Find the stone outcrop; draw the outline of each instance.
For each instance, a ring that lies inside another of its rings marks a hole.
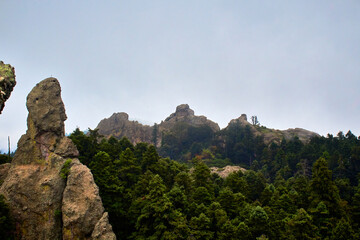
[[[247,170],[238,166],[229,166],[229,165],[222,168],[214,167],[212,167],[210,169],[212,174],[215,173],[219,175],[220,177],[224,178],[228,177],[231,173],[240,171],[244,172]]]
[[[134,144],[141,142],[146,142],[152,144],[156,143],[159,148],[161,145],[162,132],[171,131],[177,123],[184,123],[196,127],[204,126],[208,126],[215,132],[219,131],[220,129],[217,123],[207,119],[205,116],[196,116],[193,111],[188,104],[183,104],[176,107],[176,111],[159,124],[153,126],[143,125],[136,121],[130,121],[128,114],[124,113],[115,113],[109,118],[103,119],[98,125],[95,129],[98,129],[100,134],[108,138],[111,136],[121,139],[122,137],[126,137]]]
[[[255,126],[248,122],[246,114],[243,114],[238,118],[230,121],[228,126],[232,124],[238,123],[239,124],[243,127],[249,127],[252,133],[256,136],[262,136],[265,144],[269,144],[273,142],[279,144],[281,143],[282,139],[284,139],[288,141],[294,138],[294,137],[298,137],[301,142],[307,143],[311,138],[315,136],[320,136],[317,133],[303,129],[299,128],[283,130],[270,129],[263,126]]]
[[[127,113],[122,112],[120,113],[115,113],[109,118],[104,119],[100,121],[100,122],[96,128],[99,129],[99,134],[108,137],[112,136],[119,139],[123,137],[127,137],[131,142],[135,144],[139,142],[146,142],[151,143],[152,139],[153,127],[147,126],[149,125],[144,125],[136,121],[130,121]]]
[[[100,134],[108,138],[113,136],[119,139],[126,137],[134,144],[141,142],[146,142],[161,147],[163,133],[171,132],[178,123],[183,123],[194,127],[209,126],[215,134],[220,131],[219,125],[203,116],[196,116],[188,104],[182,104],[177,106],[176,111],[159,124],[155,124],[154,126],[143,125],[136,121],[130,121],[127,113],[114,113],[110,118],[104,119],[99,123],[96,129],[98,129]],[[263,126],[255,126],[248,122],[247,115],[243,113],[240,117],[230,121],[228,126],[237,123],[244,127],[249,127],[251,131],[254,135],[263,137],[265,144],[269,144],[273,142],[278,144],[284,139],[289,140],[297,136],[301,141],[305,143],[315,136],[319,136],[317,133],[299,128],[284,130],[269,129]],[[224,140],[220,137],[220,141]]]
[[[8,64],[4,64],[1,60],[0,63],[0,115],[5,105],[6,100],[10,97],[12,91],[16,84],[15,77],[15,72],[14,68],[10,65]]]
[[[61,90],[59,82],[54,78],[48,78],[36,85],[27,97],[27,106],[29,113],[27,121],[28,131],[19,139],[18,148],[1,186],[0,191],[8,202],[11,212],[16,224],[16,237],[20,239],[102,239],[92,237],[94,229],[99,236],[99,229],[98,225],[107,223],[106,229],[113,234],[107,220],[104,220],[104,209],[92,175],[89,169],[77,160],[78,152],[71,140],[65,137],[64,122],[66,118],[64,105],[61,99]],[[64,175],[63,168],[68,168],[68,173]],[[103,231],[106,235],[110,233]]]
[[[159,128],[162,129],[166,129],[166,130],[170,129],[178,122],[183,122],[196,127],[207,125],[208,126],[215,132],[219,131],[220,129],[219,125],[213,121],[209,120],[204,116],[198,116],[194,115],[194,111],[190,108],[188,104],[184,104],[177,106],[175,113],[173,113],[162,122],[159,124]]]

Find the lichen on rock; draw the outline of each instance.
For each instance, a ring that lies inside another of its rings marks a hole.
[[[10,97],[12,91],[16,84],[15,75],[15,71],[13,67],[9,64],[4,64],[1,60],[0,63],[0,115],[5,105],[6,100]]]

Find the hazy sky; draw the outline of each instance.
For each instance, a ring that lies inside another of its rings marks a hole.
[[[203,115],[225,127],[229,121],[245,113],[249,116],[257,115],[261,124],[270,128],[283,129],[301,127],[325,135],[351,130],[356,136],[360,134],[360,0],[290,1],[208,1],[92,1],[0,0],[0,60],[13,65],[16,71],[17,84],[0,117],[0,149],[7,149],[7,136],[11,137],[13,150],[18,139],[26,130],[26,96],[39,81],[51,76],[58,78],[62,87],[62,95],[68,118],[66,122],[66,132],[72,132],[77,126],[83,130],[96,127],[98,122],[116,112],[126,112],[134,119],[144,120],[148,123],[158,123],[172,113],[179,104],[188,103],[197,115]]]

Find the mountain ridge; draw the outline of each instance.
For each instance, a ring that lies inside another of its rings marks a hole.
[[[244,127],[248,126],[255,136],[260,136],[264,138],[264,142],[267,144],[274,142],[278,144],[283,140],[281,139],[290,140],[297,136],[303,143],[308,142],[313,136],[320,136],[316,133],[302,128],[291,128],[284,130],[273,129],[262,126],[252,124],[247,121],[247,114],[241,114],[240,117],[231,120],[226,127],[222,128],[215,122],[202,115],[196,116],[194,111],[190,108],[188,104],[182,104],[177,106],[175,112],[170,114],[167,118],[159,123],[156,123],[152,126],[140,123],[134,120],[129,120],[129,115],[124,112],[113,113],[109,118],[105,118],[101,120],[95,129],[98,129],[99,133],[107,138],[114,137],[119,139],[123,137],[126,137],[134,144],[141,142],[151,143],[159,147],[162,145],[163,134],[172,130],[177,124],[182,123],[195,127],[208,126],[215,134],[227,128],[233,123],[237,122]]]

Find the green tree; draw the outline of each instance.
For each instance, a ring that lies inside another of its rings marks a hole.
[[[300,208],[297,212],[288,222],[288,226],[289,230],[288,234],[294,236],[296,240],[297,239],[305,240],[309,239],[319,239],[317,235],[317,230],[315,225],[313,225],[312,218],[303,208]]]
[[[268,231],[268,226],[269,222],[268,221],[269,219],[267,214],[262,207],[259,206],[255,206],[251,211],[249,220],[248,224],[252,233],[252,236],[257,237],[263,235],[261,234],[265,234],[266,235]]]
[[[211,228],[211,219],[207,217],[204,213],[202,213],[197,217],[192,217],[190,221],[190,239],[195,239],[208,240],[213,239],[214,234],[215,233],[210,230]]]
[[[335,184],[332,180],[332,172],[328,168],[326,159],[321,157],[314,163],[312,173],[313,171],[312,179],[310,183],[311,194],[310,198],[312,201],[310,206],[315,207],[322,201],[326,205],[330,212],[330,215],[335,215],[339,216],[341,211],[339,203],[340,199],[338,190]]]
[[[130,148],[128,148],[120,154],[119,159],[120,160],[115,160],[115,164],[117,169],[119,178],[124,184],[128,188],[134,185],[137,181],[141,173],[141,167],[136,164],[136,160],[133,153]]]
[[[344,218],[340,218],[342,219],[337,223],[335,228],[333,230],[331,238],[333,240],[355,240],[354,232],[351,226],[348,221],[347,222]]]
[[[166,187],[159,175],[155,175],[149,184],[149,193],[143,198],[144,204],[143,202],[140,215],[137,219],[136,224],[137,233],[135,231],[133,237],[140,239],[186,239],[189,231],[187,227],[186,220],[182,213],[173,209],[173,206],[169,198],[166,194]]]

